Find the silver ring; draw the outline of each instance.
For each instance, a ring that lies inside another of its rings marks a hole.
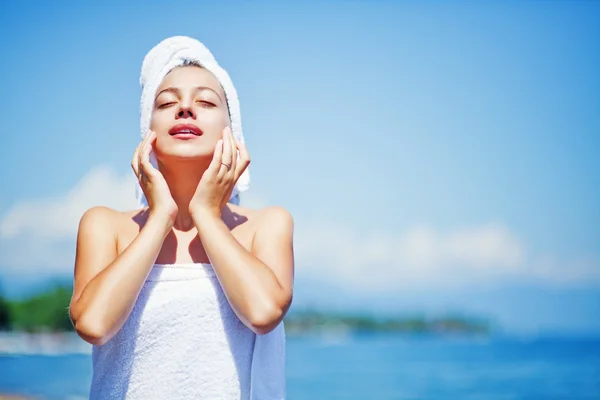
[[[221,166],[222,165],[226,166],[227,170],[229,171],[231,167],[232,166],[225,163],[221,162]]]

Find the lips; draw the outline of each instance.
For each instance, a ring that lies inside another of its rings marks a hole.
[[[173,127],[169,130],[169,134],[172,136],[179,135],[189,135],[200,136],[202,135],[202,131],[196,126],[192,124],[180,124]]]

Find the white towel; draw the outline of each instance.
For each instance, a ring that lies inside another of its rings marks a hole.
[[[237,92],[227,72],[219,66],[212,54],[202,43],[195,39],[183,36],[176,36],[164,40],[150,50],[145,57],[142,66],[140,81],[142,92],[140,104],[140,133],[143,140],[149,128],[153,109],[156,90],[164,78],[173,68],[184,65],[185,62],[193,61],[198,63],[213,74],[220,83],[224,91],[228,105],[231,123],[232,134],[240,143],[245,143],[242,129],[240,107]],[[238,181],[231,195],[231,201],[238,203],[239,193],[248,190],[250,183],[250,176],[248,167]],[[136,194],[140,207],[147,207],[147,202],[138,183]],[[155,158],[152,154],[151,159],[153,166],[157,166]]]
[[[156,90],[167,73],[177,66],[182,66],[185,62],[196,61],[213,74],[221,84],[224,90],[229,108],[232,132],[237,140],[244,143],[244,137],[242,132],[240,108],[237,92],[227,72],[219,66],[210,51],[200,42],[192,38],[181,36],[175,36],[161,42],[149,51],[144,60],[141,73],[140,82],[142,89],[140,108],[141,117],[140,126],[141,137],[143,138],[149,128]],[[243,396],[252,400],[278,400],[285,399],[286,394],[285,373],[285,332],[283,322],[271,332],[265,335],[256,335],[250,373],[251,384],[250,393]],[[235,201],[239,192],[247,190],[250,184],[250,176],[248,169],[240,177],[230,198]],[[138,184],[138,200],[142,206],[148,205]]]
[[[257,335],[256,337],[252,361],[251,372],[251,387],[250,400],[278,400],[285,399],[286,394],[285,375],[285,334],[284,323],[282,322],[272,331],[264,335]]]

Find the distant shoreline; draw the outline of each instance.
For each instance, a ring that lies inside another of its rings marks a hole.
[[[310,311],[302,311],[289,314],[285,320],[286,331],[291,333],[306,332],[330,332],[334,331],[361,332],[385,332],[403,334],[430,335],[454,335],[458,334],[473,335],[490,335],[493,330],[490,322],[480,318],[457,316],[443,316],[426,318],[421,316],[389,317],[379,317],[349,313],[341,313]]]
[[[392,318],[377,317],[350,313],[342,313],[306,311],[288,313],[284,321],[286,333],[289,337],[315,336],[323,336],[329,339],[336,338],[340,339],[359,334],[379,334],[418,337],[444,337],[448,336],[487,337],[493,333],[489,323],[481,319],[451,316],[431,318],[409,316]],[[14,328],[0,332],[0,354],[90,354],[92,346],[78,336],[69,323],[53,324],[53,328],[46,326],[41,322],[28,325],[28,329],[19,329],[17,324]]]
[[[8,300],[0,296],[0,354],[90,354],[92,346],[76,334],[68,313],[68,307],[72,294],[72,288],[68,286],[57,286],[46,291],[25,299],[15,300]],[[486,319],[454,314],[430,317],[417,314],[398,316],[378,316],[349,311],[344,313],[324,310],[305,309],[289,311],[284,320],[286,332],[289,337],[300,336],[322,336],[330,340],[342,340],[356,334],[386,334],[405,336],[465,336],[486,337],[492,334],[492,324]]]

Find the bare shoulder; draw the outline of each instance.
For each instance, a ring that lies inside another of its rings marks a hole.
[[[251,209],[239,206],[232,206],[232,211],[237,214],[243,217],[251,230],[255,233],[264,232],[278,234],[292,234],[294,227],[294,222],[292,214],[286,209],[280,206],[271,206],[259,209]]]
[[[92,229],[96,232],[103,231],[111,231],[116,234],[123,225],[134,221],[136,216],[142,214],[144,210],[136,210],[121,212],[105,206],[96,206],[85,211],[81,218],[79,227],[80,231],[83,230]]]
[[[79,227],[79,231],[80,233],[88,231],[96,232],[109,230],[114,224],[116,217],[116,211],[104,206],[96,206],[85,211],[80,220]]]
[[[89,209],[82,215],[79,226],[77,247],[91,245],[95,247],[103,242],[107,246],[116,247],[119,253],[133,240],[147,220],[147,209],[140,209],[128,211],[118,211],[108,207],[102,206],[96,206]]]
[[[257,222],[259,229],[264,229],[276,231],[284,233],[285,232],[292,232],[294,227],[294,221],[290,212],[285,208],[278,206],[270,206],[262,209],[258,211]]]
[[[107,264],[113,260],[118,254],[118,244],[123,235],[136,230],[136,218],[143,214],[143,210],[138,210],[122,212],[103,206],[95,206],[84,212],[80,220],[77,237],[76,250],[76,273],[85,270],[97,271],[102,264]],[[91,264],[93,268],[89,267]]]

